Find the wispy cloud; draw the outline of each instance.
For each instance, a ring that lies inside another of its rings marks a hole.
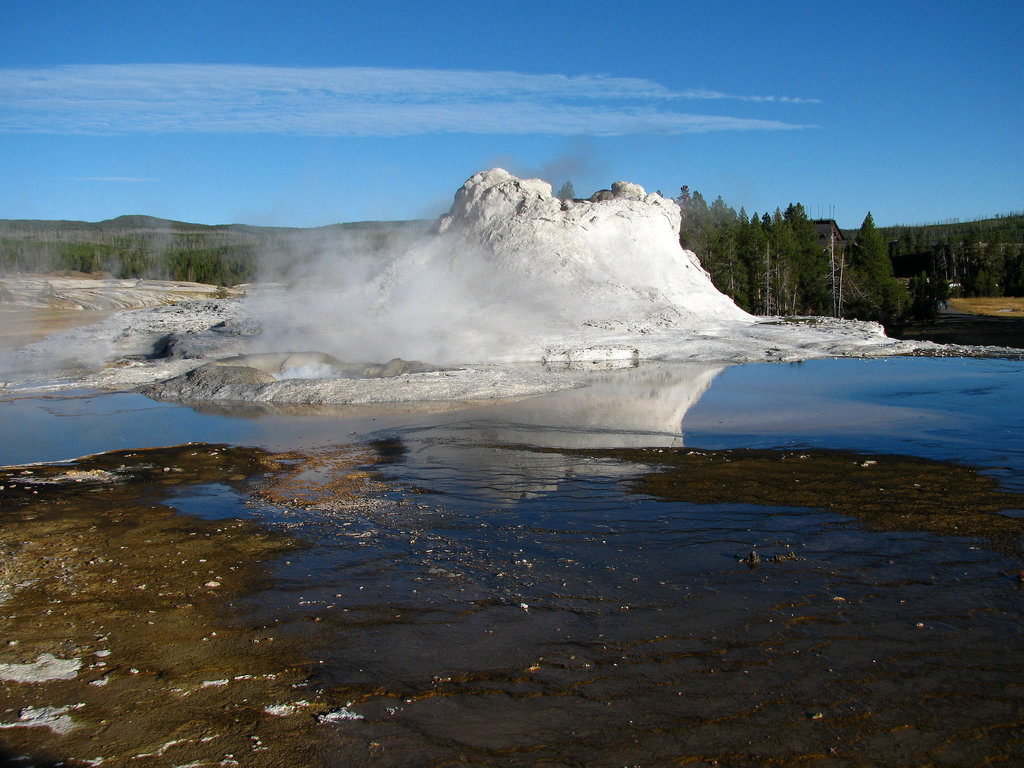
[[[441,133],[618,135],[640,133],[680,134],[719,131],[793,130],[810,126],[773,119],[697,113],[680,109],[684,104],[697,101],[792,104],[818,103],[816,99],[782,96],[729,94],[707,90],[673,90],[647,79],[593,75],[575,76],[453,70],[429,70],[352,67],[330,68],[295,68],[234,65],[148,64],[140,65],[89,65],[28,69],[0,69],[0,132],[81,134],[172,133],[260,133],[330,136],[394,136]]]
[[[113,182],[136,183],[146,183],[159,181],[155,178],[141,177],[105,176],[91,176],[89,177],[71,177],[70,181],[99,182]]]

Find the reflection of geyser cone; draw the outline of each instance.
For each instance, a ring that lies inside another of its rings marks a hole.
[[[492,444],[528,444],[559,448],[612,447],[681,447],[683,443],[683,419],[686,413],[701,397],[724,366],[711,364],[689,363],[664,364],[652,363],[633,369],[590,374],[587,378],[588,386],[556,392],[511,403],[489,410],[487,422],[460,426],[460,434],[465,435],[467,429],[479,431],[478,442]]]
[[[406,455],[406,464],[423,463],[433,483],[438,466],[449,468],[457,482],[472,482],[474,494],[481,494],[499,504],[552,492],[564,481],[595,473],[606,477],[615,474],[616,468],[603,462],[598,467],[590,457],[542,450],[546,448],[565,449],[663,447],[683,446],[682,419],[725,366],[683,363],[679,364],[647,364],[634,369],[589,374],[588,387],[557,392],[489,409],[485,420],[455,425],[455,440],[445,439],[449,425],[417,433],[417,446]],[[467,451],[466,442],[480,446]]]
[[[700,398],[724,367],[720,365],[695,363],[660,364],[650,363],[633,369],[594,374],[588,377],[589,386],[555,393],[512,404],[508,407],[509,418],[519,424],[535,425],[549,439],[538,442],[557,447],[683,445],[682,421],[686,413]]]

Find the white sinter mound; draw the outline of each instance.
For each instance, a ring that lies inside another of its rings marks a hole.
[[[677,204],[656,194],[647,194],[639,185],[617,181],[609,192],[595,194],[596,200],[562,201],[552,196],[550,184],[537,179],[521,180],[499,168],[474,175],[457,193],[450,213],[441,220],[439,230],[459,235],[470,244],[484,246],[497,267],[553,285],[562,291],[609,302],[588,307],[594,317],[627,324],[648,316],[675,316],[673,324],[700,323],[722,319],[735,321],[749,317],[716,289],[694,253],[679,247],[681,213]],[[614,316],[626,309],[628,317]]]
[[[473,362],[601,359],[645,355],[637,348],[636,339],[661,331],[698,329],[715,332],[756,321],[715,288],[694,254],[679,247],[680,209],[675,203],[634,184],[619,181],[590,200],[562,201],[552,195],[549,183],[536,179],[519,179],[501,168],[475,174],[457,193],[450,212],[438,221],[437,235],[395,261],[372,285],[374,300],[365,316],[373,318],[374,326],[365,336],[383,340],[396,355],[448,362]]]

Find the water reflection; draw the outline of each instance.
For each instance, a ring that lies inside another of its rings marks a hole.
[[[562,448],[663,446],[680,448],[684,441],[682,426],[686,413],[701,397],[725,366],[701,364],[650,364],[636,368],[592,373],[587,386],[492,407],[471,415],[400,431],[409,449],[399,471],[403,480],[443,494],[483,499],[493,503],[520,500],[551,492],[567,479],[612,476],[627,470],[583,456],[554,452],[542,453],[519,446]]]
[[[572,447],[591,445],[631,446],[680,443],[681,419],[724,367],[699,364],[652,364],[633,369],[591,372],[587,387],[511,402],[445,402],[354,405],[193,404],[188,406],[154,401],[135,393],[63,392],[59,394],[20,397],[15,393],[0,399],[0,422],[6,434],[20,434],[21,440],[0,442],[0,465],[65,459],[120,448],[166,446],[191,441],[226,442],[279,450],[356,441],[383,432],[407,432],[424,429],[459,430],[466,439],[488,442],[515,442]]]
[[[630,447],[660,445],[683,445],[683,418],[727,366],[697,363],[649,363],[635,368],[594,373],[584,388],[566,390],[513,403],[490,411],[488,417],[502,425],[489,428],[485,437],[496,442],[509,443],[520,441],[536,445],[567,448],[592,447]]]

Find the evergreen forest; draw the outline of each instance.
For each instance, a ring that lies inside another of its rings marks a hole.
[[[681,244],[696,253],[716,286],[745,310],[760,315],[825,315],[879,321],[886,324],[933,316],[941,302],[953,296],[1024,296],[1024,214],[1012,214],[979,221],[879,228],[869,211],[858,230],[840,230],[830,221],[811,220],[802,204],[792,203],[771,213],[748,214],[742,206],[738,213],[719,196],[709,205],[700,193],[683,186],[676,201],[682,209]]]

